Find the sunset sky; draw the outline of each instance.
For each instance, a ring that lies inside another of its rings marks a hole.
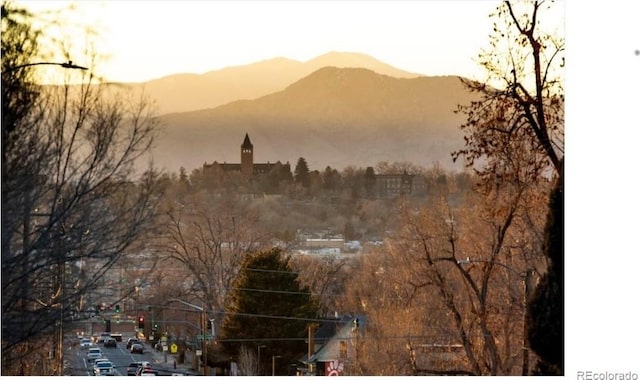
[[[487,47],[487,37],[492,28],[488,15],[499,5],[498,1],[259,1],[51,1],[17,1],[35,11],[59,9],[74,3],[77,9],[54,17],[61,22],[64,37],[73,36],[75,50],[86,46],[83,29],[89,25],[98,31],[97,49],[109,57],[99,61],[98,72],[110,81],[140,82],[176,73],[201,73],[230,66],[249,64],[270,58],[281,57],[304,61],[331,51],[363,53],[403,70],[428,75],[452,74],[473,77],[478,75],[478,65],[473,61],[482,47]],[[546,20],[552,27],[563,31],[564,5],[560,3],[554,15]]]

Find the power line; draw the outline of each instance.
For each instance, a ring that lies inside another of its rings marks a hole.
[[[296,275],[300,273],[298,272],[292,271],[278,270],[274,270],[255,268],[241,268],[241,272],[243,270],[249,271],[260,272],[273,273],[290,274],[294,274]]]
[[[294,291],[276,290],[266,289],[244,288],[229,288],[229,290],[233,289],[234,290],[249,291],[256,292],[273,293],[282,294],[303,295],[319,295],[309,292],[298,292]]]
[[[443,335],[439,336],[429,335],[400,335],[388,336],[384,335],[374,336],[361,336],[357,337],[348,335],[340,338],[342,340],[355,340],[359,341],[368,340],[395,340],[399,339],[404,340],[418,340],[444,338],[449,336]],[[305,336],[306,337],[284,337],[262,338],[228,338],[216,339],[217,342],[258,342],[281,341],[305,341],[309,338]]]
[[[226,315],[235,315],[249,317],[264,318],[275,319],[292,320],[296,320],[314,322],[337,322],[341,321],[337,319],[319,318],[308,318],[288,316],[278,316],[261,314],[247,313],[235,312],[223,311],[218,312],[214,312],[215,314]]]

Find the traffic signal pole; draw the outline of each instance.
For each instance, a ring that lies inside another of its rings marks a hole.
[[[201,317],[202,342],[202,348],[203,364],[204,366],[203,371],[203,375],[208,376],[207,354],[206,349],[206,343],[207,321],[205,305],[203,302],[202,307],[187,302],[176,298],[167,300],[170,302],[178,302],[190,307],[201,312]]]

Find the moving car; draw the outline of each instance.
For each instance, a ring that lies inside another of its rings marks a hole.
[[[103,358],[95,359],[93,362],[93,369],[94,375],[98,363],[105,362],[110,362],[110,360],[104,357]]]
[[[91,339],[87,338],[82,338],[80,342],[80,348],[83,349],[87,349],[93,345],[93,343]]]
[[[143,354],[144,352],[144,347],[142,344],[138,343],[135,343],[131,345],[130,350],[131,353],[138,353]]]
[[[135,376],[138,369],[139,368],[143,366],[143,362],[137,361],[139,362],[134,362],[130,363],[127,367],[127,375],[130,376]]]
[[[136,376],[158,376],[158,371],[154,369],[149,366],[141,366],[136,372]]]
[[[102,357],[102,352],[100,348],[96,347],[90,347],[88,350],[87,356],[87,360],[90,362],[94,361],[96,359],[101,359]]]
[[[151,369],[151,363],[147,361],[144,361],[140,362],[135,362],[141,364],[138,366],[133,374],[133,375],[138,376],[139,376],[142,370],[146,368],[147,369]]]
[[[94,367],[94,375],[98,376],[105,375],[110,376],[114,376],[115,374],[115,369],[112,362],[108,361],[98,362]]]
[[[97,363],[111,361],[108,358],[104,357],[103,358],[95,359],[94,362],[94,367]]]
[[[136,338],[129,338],[127,341],[126,349],[130,349],[131,345],[136,343],[140,343],[141,344],[140,340]]]
[[[100,334],[100,335],[97,339],[97,343],[103,343],[107,338],[111,337],[111,334],[108,332],[104,332]]]
[[[115,339],[113,338],[106,338],[104,341],[104,347],[117,347],[117,343]]]

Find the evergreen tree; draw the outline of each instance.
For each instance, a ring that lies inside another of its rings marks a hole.
[[[560,164],[561,170],[550,199],[550,208],[546,225],[544,250],[549,259],[550,264],[547,272],[542,278],[536,289],[534,294],[528,305],[529,330],[528,335],[530,346],[540,359],[536,371],[539,375],[564,375],[564,193],[563,158]]]
[[[375,196],[375,192],[376,178],[375,173],[373,167],[367,167],[365,173],[364,180],[365,178],[365,188],[367,197],[372,198]]]
[[[326,190],[333,191],[337,190],[340,184],[340,175],[336,169],[333,169],[329,166],[327,166],[323,174],[323,185]]]
[[[305,338],[308,324],[316,317],[319,309],[316,300],[312,298],[309,288],[300,284],[297,273],[292,271],[288,257],[279,249],[275,248],[245,258],[240,271],[231,289],[226,307],[226,315],[222,325],[221,340],[224,349],[231,357],[237,357],[243,345],[257,353],[258,346],[264,345],[260,368],[269,368],[271,356],[280,355],[276,363],[280,371],[275,372],[283,374],[286,368],[306,352]]]
[[[303,187],[308,188],[310,185],[310,172],[306,160],[302,157],[300,157],[296,165],[294,172],[294,178],[295,182],[300,183]]]

